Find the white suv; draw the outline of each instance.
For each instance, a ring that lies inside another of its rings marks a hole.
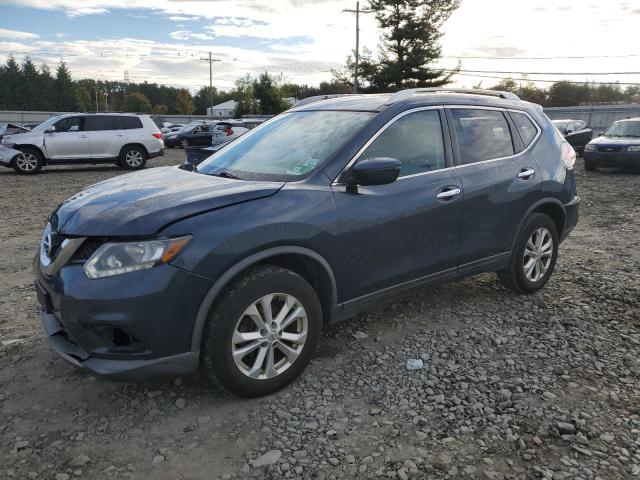
[[[148,158],[164,155],[164,143],[159,128],[147,115],[110,113],[83,113],[79,114],[66,114],[53,117],[28,132],[4,136],[1,142],[6,146],[23,152],[13,160],[11,166],[20,174],[31,174],[39,172],[44,165],[87,163],[91,164],[106,163],[115,163],[123,168],[134,170],[143,168]]]

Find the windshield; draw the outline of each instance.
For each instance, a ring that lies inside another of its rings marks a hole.
[[[349,139],[353,137],[376,113],[370,112],[332,111],[303,111],[282,114],[252,130],[206,160],[198,166],[198,171],[205,174],[229,176],[250,180],[266,180],[287,181],[299,179],[321,165]]]
[[[606,132],[603,136],[612,137],[631,137],[640,138],[640,121],[621,121],[613,124]]]
[[[571,122],[567,121],[561,121],[557,120],[552,122],[561,132],[564,132],[569,124]]]
[[[52,117],[41,123],[32,129],[33,132],[41,132],[45,130],[49,127],[53,125],[62,116],[60,115],[56,115]]]

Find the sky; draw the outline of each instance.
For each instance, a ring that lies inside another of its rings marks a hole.
[[[213,54],[213,85],[224,90],[232,88],[236,79],[247,74],[255,75],[264,72],[281,73],[290,81],[312,85],[331,78],[331,69],[340,70],[355,44],[355,18],[341,10],[356,7],[354,0],[0,0],[0,61],[12,54],[21,60],[26,54],[38,63],[46,62],[53,67],[62,59],[68,64],[74,77],[113,80],[148,81],[196,90],[209,83],[209,65],[202,58]],[[496,84],[502,77],[527,78],[547,86],[542,80],[560,80],[640,83],[640,58],[637,29],[640,24],[640,0],[527,0],[462,0],[462,5],[445,24],[441,42],[443,57],[436,66],[453,69],[460,61],[462,71],[454,77],[454,87],[469,87],[480,82],[486,87]],[[361,45],[377,53],[380,33],[371,14],[361,16]],[[615,72],[625,75],[596,75]]]

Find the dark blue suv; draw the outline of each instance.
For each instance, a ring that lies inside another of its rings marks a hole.
[[[414,289],[483,272],[495,272],[507,287],[526,294],[544,287],[553,271],[559,244],[577,224],[579,203],[573,170],[575,153],[538,106],[521,101],[514,95],[500,92],[419,89],[390,94],[311,99],[263,124],[214,154],[198,166],[166,167],[125,175],[91,186],[65,201],[52,214],[34,265],[44,328],[54,349],[73,365],[107,377],[130,379],[190,372],[198,368],[236,394],[253,397],[273,392],[295,379],[309,362],[323,325],[351,317],[379,302]]]

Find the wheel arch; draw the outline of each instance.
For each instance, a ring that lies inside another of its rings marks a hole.
[[[566,212],[563,204],[558,199],[552,197],[544,198],[533,204],[521,220],[517,228],[513,237],[512,250],[518,237],[518,234],[527,218],[534,212],[542,213],[550,217],[554,222],[557,228],[558,238],[561,238],[566,225]]]
[[[119,152],[118,159],[120,159],[122,155],[125,150],[126,149],[130,147],[138,147],[142,148],[147,156],[148,158],[149,154],[149,153],[147,149],[144,144],[136,142],[131,142],[124,145],[123,145]]]
[[[42,148],[38,146],[31,144],[17,144],[10,148],[12,148],[16,150],[23,151],[20,149],[24,148],[33,149],[39,152],[44,163],[46,163],[47,158]]]
[[[260,264],[269,265],[276,265],[293,271],[307,280],[318,293],[323,313],[323,323],[329,323],[338,302],[336,281],[332,269],[326,260],[318,253],[308,248],[297,246],[277,246],[248,256],[234,265],[218,278],[209,290],[199,308],[194,324],[191,340],[191,352],[199,352],[201,348],[202,337],[208,315],[220,293],[236,278],[249,268]]]

